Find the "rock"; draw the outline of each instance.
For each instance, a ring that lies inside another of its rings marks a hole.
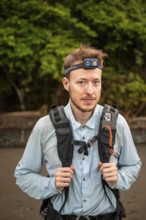
[[[31,112],[32,111],[28,112],[14,112],[10,113],[0,114],[0,147],[23,147],[25,146],[32,129],[39,118],[43,116],[39,111],[35,111]]]
[[[30,134],[35,124],[38,120],[40,117],[44,116],[46,112],[38,111],[17,112],[16,112],[0,114],[0,147],[24,147],[26,144]],[[128,121],[129,126],[130,126],[133,138],[135,143],[137,144],[146,143],[146,117],[138,117],[140,118],[135,118]]]
[[[146,117],[136,117],[138,118],[134,118],[128,121],[129,126],[130,126],[133,138],[135,143],[137,144],[146,143]]]

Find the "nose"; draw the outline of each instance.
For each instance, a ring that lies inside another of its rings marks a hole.
[[[87,85],[86,89],[86,93],[89,94],[93,94],[93,86],[91,82],[90,81]]]

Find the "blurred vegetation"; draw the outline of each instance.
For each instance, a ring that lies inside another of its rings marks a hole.
[[[82,43],[101,49],[109,55],[105,62],[105,66],[103,76],[103,86],[101,103],[113,103],[118,106],[122,114],[128,117],[145,115],[146,113],[146,50],[146,2],[139,0],[104,0],[90,0],[86,1],[80,0],[60,0],[56,1],[52,0],[25,0],[21,1],[17,0],[1,0],[0,3],[0,95],[0,111],[29,110],[35,110],[39,108],[44,104],[49,106],[54,103],[61,104],[66,104],[68,99],[68,95],[64,90],[60,82],[63,74],[63,61],[65,56],[73,49],[77,47]]]

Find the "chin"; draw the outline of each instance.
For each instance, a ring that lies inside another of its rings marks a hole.
[[[95,106],[84,106],[83,108],[82,106],[82,111],[86,112],[90,112],[94,110]]]

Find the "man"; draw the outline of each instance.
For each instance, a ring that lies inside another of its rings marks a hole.
[[[55,130],[50,120],[49,116],[45,116],[38,121],[33,130],[28,141],[25,151],[22,158],[16,168],[15,175],[17,179],[17,183],[20,188],[29,195],[37,199],[45,199],[52,196],[51,202],[53,210],[59,211],[64,201],[64,188],[69,187],[69,193],[68,198],[59,218],[57,219],[85,219],[96,220],[100,219],[109,220],[115,218],[116,201],[115,197],[109,188],[127,190],[136,179],[140,170],[141,162],[132,139],[131,133],[125,120],[119,113],[117,121],[117,125],[116,138],[114,148],[115,156],[111,156],[109,163],[101,163],[99,158],[98,145],[97,140],[88,150],[88,155],[78,152],[79,146],[74,145],[72,165],[69,167],[62,167],[57,152],[57,144]],[[69,93],[70,98],[68,103],[64,109],[66,116],[69,120],[72,128],[73,136],[74,140],[79,140],[87,142],[98,133],[100,119],[102,114],[103,107],[97,103],[100,101],[103,60],[105,56],[103,52],[90,47],[82,46],[66,57],[64,62],[65,74],[62,81],[64,87]],[[44,161],[49,177],[45,177],[40,175],[42,165],[42,161]],[[109,187],[106,188],[106,195],[103,188],[101,175]],[[54,218],[49,216],[48,219]]]

